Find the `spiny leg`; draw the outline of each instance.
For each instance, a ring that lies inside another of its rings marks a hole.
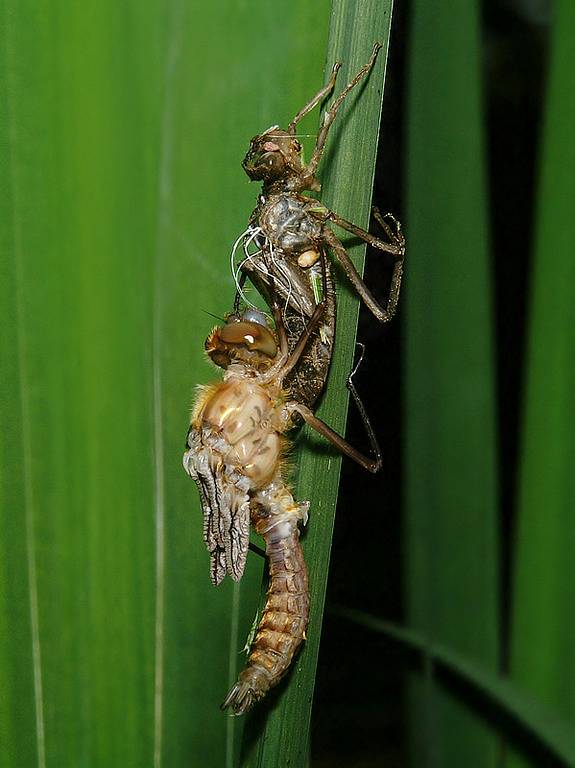
[[[405,239],[402,232],[400,223],[390,213],[385,216],[392,219],[396,228],[395,233],[387,223],[377,208],[373,208],[373,215],[385,231],[391,242],[387,242],[373,235],[362,228],[345,219],[329,209],[322,211],[322,220],[332,222],[338,226],[355,235],[361,239],[379,250],[387,252],[402,260],[405,252]]]
[[[376,206],[372,206],[372,212],[373,216],[385,232],[390,241],[402,245],[405,249],[405,238],[402,232],[401,223],[392,213],[388,212],[383,215]],[[395,232],[388,223],[388,220],[392,222],[395,228]]]
[[[373,472],[378,472],[382,465],[382,455],[380,447],[366,410],[353,381],[353,378],[357,372],[362,362],[365,351],[365,345],[360,342],[356,342],[361,349],[360,357],[349,375],[346,383],[348,388],[362,419],[372,451],[375,456],[375,462]]]
[[[325,112],[323,118],[312,157],[305,169],[305,176],[313,178],[321,159],[330,128],[343,101],[348,94],[371,70],[375,62],[378,52],[382,46],[380,42],[376,42],[373,48],[372,54],[368,62],[361,68],[353,79],[348,84]]]
[[[337,258],[354,288],[366,306],[381,323],[389,322],[395,313],[398,303],[403,271],[403,259],[396,261],[393,268],[392,277],[387,304],[384,308],[376,299],[368,288],[349,257],[343,245],[333,232],[326,228],[324,232],[325,241],[332,250]]]
[[[332,92],[336,82],[338,72],[341,66],[341,62],[336,62],[333,66],[330,78],[325,86],[297,113],[288,126],[287,131],[291,134],[295,134],[297,124]]]

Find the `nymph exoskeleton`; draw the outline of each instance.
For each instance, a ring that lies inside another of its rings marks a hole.
[[[287,484],[282,458],[286,448],[285,434],[299,417],[326,438],[341,451],[371,471],[377,471],[381,460],[375,443],[376,459],[365,457],[314,415],[310,408],[292,398],[286,382],[321,321],[321,308],[317,308],[305,330],[290,352],[279,306],[274,305],[275,332],[267,325],[263,314],[250,310],[241,316],[231,316],[224,326],[214,328],[206,341],[206,351],[213,362],[225,369],[223,381],[202,388],[193,409],[183,466],[198,485],[204,516],[204,538],[210,554],[212,582],[217,586],[227,573],[235,580],[241,579],[248,550],[249,520],[265,541],[270,570],[270,580],[266,604],[251,648],[247,664],[222,705],[237,714],[244,713],[284,676],[305,635],[309,610],[307,572],[299,540],[298,524],[307,520],[308,503],[295,502]]]
[[[248,274],[257,285],[267,281],[266,275],[273,274],[277,290],[286,294],[286,304],[301,310],[301,301],[297,294],[306,280],[305,273],[325,261],[328,249],[336,257],[358,294],[372,313],[382,322],[390,320],[397,306],[406,244],[398,221],[390,215],[383,217],[375,210],[374,214],[389,240],[376,237],[330,210],[318,200],[303,194],[307,190],[319,192],[321,188],[316,174],[330,128],[345,97],[372,69],[381,45],[376,42],[371,58],[342,91],[324,114],[310,161],[305,165],[302,156],[302,146],[297,138],[296,129],[300,120],[329,96],[335,86],[340,63],[335,64],[328,82],[296,115],[285,130],[274,126],[251,140],[250,148],[243,161],[243,167],[250,179],[262,182],[262,190],[246,231],[237,241],[243,241],[245,256],[239,270]],[[360,238],[377,249],[390,253],[395,259],[389,296],[385,306],[381,305],[366,286],[342,244],[329,225],[334,224]],[[286,288],[286,265],[291,265],[291,280]],[[246,244],[253,244],[257,251],[250,253]],[[329,267],[324,266],[323,271],[328,273]]]
[[[327,260],[322,260],[305,270],[292,260],[281,263],[271,262],[264,251],[249,253],[249,271],[253,284],[270,307],[275,303],[281,304],[282,323],[288,342],[288,349],[292,351],[309,323],[316,310],[320,317],[317,332],[312,334],[296,366],[290,371],[285,383],[293,398],[313,409],[324,388],[332,357],[335,332],[336,310],[336,298],[331,266]],[[235,313],[239,311],[242,296],[241,281],[234,307]]]

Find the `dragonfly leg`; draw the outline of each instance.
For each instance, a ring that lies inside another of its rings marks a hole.
[[[384,218],[376,207],[373,211],[374,216],[384,230],[390,241],[390,243],[375,236],[358,226],[341,217],[334,212],[327,209],[327,213],[322,213],[322,219],[332,222],[338,226],[355,235],[370,245],[378,249],[389,253],[396,257],[399,261],[403,260],[405,249],[405,239],[399,222],[389,212]],[[394,223],[395,231],[393,231],[385,219],[389,219]]]
[[[376,206],[372,206],[372,212],[373,216],[385,232],[390,241],[396,243],[405,249],[405,238],[401,230],[401,223],[394,215],[389,212],[383,215]],[[392,222],[394,229],[389,225],[388,221]]]
[[[314,415],[312,411],[306,406],[296,402],[288,403],[288,409],[292,412],[298,413],[308,425],[326,439],[343,454],[356,462],[369,471],[375,473],[379,471],[382,465],[381,453],[374,459],[369,458],[356,449],[324,422]]]
[[[370,311],[380,322],[384,323],[390,321],[394,315],[398,304],[403,268],[403,259],[398,259],[394,264],[390,289],[386,307],[382,306],[376,299],[368,288],[352,262],[341,242],[333,232],[326,228],[324,232],[325,241],[332,250],[335,256],[341,265],[357,293]]]
[[[353,460],[372,473],[376,473],[382,468],[382,453],[374,431],[362,401],[353,382],[353,378],[362,362],[365,348],[360,342],[361,353],[358,361],[349,375],[347,381],[347,385],[364,424],[370,445],[376,458],[369,458],[356,449],[324,422],[315,416],[312,411],[303,404],[295,403],[288,404],[289,410],[297,412],[305,421],[308,425],[324,437],[342,453]]]
[[[358,361],[349,375],[346,383],[351,395],[358,410],[364,426],[372,452],[375,456],[375,468],[369,471],[378,472],[382,465],[382,453],[374,430],[364,405],[354,384],[353,379],[362,362],[365,351],[365,345],[357,341],[357,345],[361,350]]]
[[[333,66],[330,78],[325,86],[297,113],[288,126],[287,131],[292,134],[295,134],[297,124],[332,92],[335,86],[338,72],[341,66],[341,62],[336,62]]]
[[[313,179],[323,153],[329,130],[343,101],[348,94],[371,70],[375,62],[378,52],[382,46],[378,41],[373,48],[372,54],[368,62],[361,68],[353,79],[348,84],[325,112],[317,138],[315,147],[311,158],[305,169],[305,176]]]

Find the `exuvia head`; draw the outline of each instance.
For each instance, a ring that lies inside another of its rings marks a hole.
[[[263,133],[252,138],[249,149],[242,163],[243,168],[251,180],[263,181],[264,184],[301,175],[304,170],[302,155],[302,145],[294,135],[281,129],[277,126],[272,126]]]
[[[224,326],[216,326],[206,340],[205,347],[207,354],[216,365],[226,368],[233,362],[240,362],[248,364],[258,370],[264,370],[269,367],[276,357],[278,349],[276,340],[272,332],[267,325],[264,313],[256,309],[248,309],[240,315],[229,315]]]

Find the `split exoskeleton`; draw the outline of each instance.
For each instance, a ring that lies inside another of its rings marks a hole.
[[[328,82],[296,115],[285,130],[274,126],[251,140],[250,147],[243,161],[243,167],[250,179],[262,182],[262,189],[246,230],[237,241],[235,248],[242,242],[244,257],[239,267],[242,282],[247,275],[262,293],[271,288],[283,297],[286,308],[291,307],[292,313],[303,312],[308,320],[322,297],[317,294],[318,274],[323,273],[323,282],[331,282],[331,267],[326,255],[330,250],[340,264],[357,293],[374,316],[384,323],[393,317],[399,297],[405,249],[405,241],[398,221],[389,214],[382,216],[375,208],[373,214],[389,239],[384,240],[369,233],[330,210],[318,200],[302,193],[308,190],[319,192],[321,188],[316,175],[330,128],[345,97],[372,69],[381,45],[376,42],[370,59],[325,111],[310,161],[306,165],[302,158],[302,146],[295,132],[301,119],[327,98],[334,88],[340,64],[335,64]],[[377,249],[391,254],[395,260],[387,303],[382,307],[367,287],[330,224],[335,224]]]

